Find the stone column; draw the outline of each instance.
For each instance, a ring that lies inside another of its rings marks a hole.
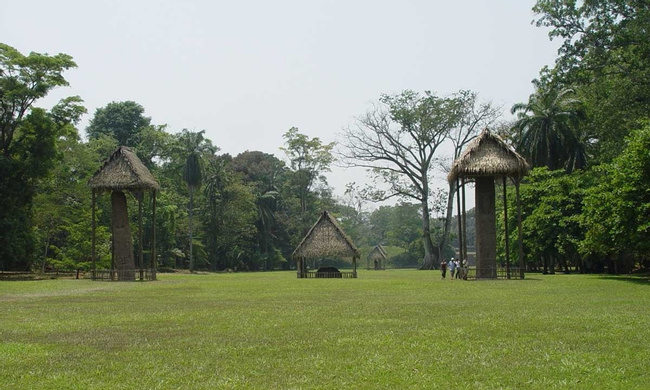
[[[496,227],[495,204],[495,186],[493,177],[476,177],[476,256],[477,278],[490,279],[496,278]]]
[[[135,263],[133,251],[133,244],[127,208],[127,202],[125,194],[120,191],[113,191],[111,195],[112,207],[113,241],[113,246],[115,263],[115,267],[118,272],[118,278],[121,280],[135,280]]]

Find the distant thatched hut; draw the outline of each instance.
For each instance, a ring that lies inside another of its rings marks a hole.
[[[325,210],[300,243],[291,256],[296,260],[298,270],[297,274],[299,278],[310,278],[320,276],[315,272],[308,272],[306,267],[305,260],[311,258],[315,258],[327,256],[351,257],[353,264],[353,272],[342,272],[340,277],[356,278],[357,274],[356,270],[357,266],[356,262],[359,257],[359,251],[349,238],[343,231],[334,217]]]
[[[450,183],[456,183],[458,190],[459,228],[462,224],[460,216],[460,196],[461,186],[464,194],[464,184],[466,179],[474,179],[476,186],[476,209],[476,250],[477,278],[496,278],[496,231],[495,200],[495,179],[502,179],[503,187],[504,205],[506,194],[506,180],[509,176],[514,182],[516,187],[519,218],[521,220],[519,201],[519,184],[522,177],[527,174],[529,167],[524,158],[498,136],[485,129],[467,148],[463,153],[454,163],[448,177]],[[521,222],[519,222],[520,271],[523,278],[523,256],[521,234]],[[506,236],[506,258],[507,274],[510,278],[508,237]],[[466,258],[466,251],[461,242],[460,258]],[[506,231],[507,235],[507,207],[505,211]],[[463,234],[459,234],[462,240]]]
[[[367,257],[367,269],[371,269],[369,264],[373,264],[373,269],[378,270],[385,270],[385,262],[387,257],[384,248],[379,243],[371,250]]]
[[[95,245],[95,207],[96,195],[105,191],[111,193],[112,215],[112,234],[113,238],[112,253],[113,258],[110,276],[112,280],[116,275],[119,280],[135,280],[135,260],[133,256],[133,246],[127,208],[127,201],[124,191],[130,191],[139,201],[139,257],[140,279],[145,279],[144,272],[142,241],[142,202],[144,192],[152,192],[153,214],[153,241],[151,255],[149,278],[155,279],[155,220],[156,192],[160,187],[152,175],[133,151],[127,147],[121,145],[103,164],[90,180],[88,184],[92,191],[92,247],[93,279],[98,277],[95,265],[96,256]]]

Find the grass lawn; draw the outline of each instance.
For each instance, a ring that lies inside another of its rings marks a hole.
[[[580,275],[529,275],[525,281],[441,281],[439,271],[392,270],[380,271],[359,270],[359,279],[297,279],[294,272],[192,275],[160,274],[157,282],[118,283],[68,279],[0,282],[0,389],[382,389],[650,389],[650,282],[645,278]]]

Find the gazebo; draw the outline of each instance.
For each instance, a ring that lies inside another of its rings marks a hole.
[[[330,277],[351,278],[357,278],[357,260],[359,257],[359,251],[349,238],[343,231],[334,217],[328,211],[324,211],[299,244],[292,255],[297,264],[297,278],[304,278]],[[334,272],[318,272],[308,271],[306,266],[305,259],[322,257],[324,256],[352,257],[353,268],[353,272],[340,272],[334,268]]]
[[[156,280],[156,261],[155,246],[156,234],[155,227],[156,205],[156,192],[160,188],[154,177],[132,150],[125,146],[120,146],[103,164],[90,180],[88,184],[92,191],[92,279],[129,280],[136,280],[136,271],[131,231],[128,214],[127,199],[124,192],[129,190],[138,201],[138,251],[139,255],[138,264],[139,272],[137,276],[141,280],[149,279]],[[96,195],[106,192],[111,193],[112,252],[111,270],[97,271],[96,266],[96,241],[95,237],[96,221],[95,215],[96,203]],[[152,226],[153,226],[150,262],[150,268],[146,271],[143,258],[142,204],[145,192],[150,192],[152,199]]]
[[[380,243],[371,250],[367,257],[367,270],[371,269],[370,266],[371,262],[373,265],[373,270],[385,270],[385,262],[387,257],[385,252]]]
[[[467,256],[466,236],[464,219],[461,219],[461,189],[463,200],[462,204],[463,216],[465,212],[465,183],[470,180],[475,181],[476,249],[476,278],[481,279],[497,279],[496,253],[495,181],[502,181],[504,203],[506,274],[507,279],[511,277],[508,231],[507,203],[506,198],[507,178],[511,178],[515,184],[517,204],[519,244],[519,272],[520,278],[524,278],[523,249],[521,222],[521,210],[519,192],[520,180],[527,174],[529,167],[524,158],[508,145],[497,135],[486,129],[471,142],[463,153],[454,163],[448,177],[450,183],[456,183],[459,227],[459,257],[466,260]]]

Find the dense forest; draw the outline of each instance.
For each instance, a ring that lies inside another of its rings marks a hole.
[[[131,148],[159,182],[156,224],[156,262],[160,268],[184,268],[192,270],[268,270],[293,268],[291,253],[322,210],[329,210],[338,218],[344,230],[365,253],[376,244],[385,245],[391,259],[388,266],[434,268],[442,256],[454,256],[455,225],[452,209],[455,187],[441,190],[430,187],[432,175],[443,175],[451,162],[442,157],[440,145],[451,145],[454,159],[485,126],[489,126],[528,160],[532,169],[521,185],[525,262],[530,271],[629,272],[650,267],[650,120],[650,5],[635,0],[613,0],[581,3],[565,0],[539,0],[534,7],[536,25],[548,28],[550,37],[562,41],[554,67],[541,69],[529,99],[512,107],[513,120],[504,119],[498,107],[478,100],[476,92],[462,91],[446,96],[408,91],[395,95],[382,95],[372,110],[360,115],[344,133],[345,141],[338,146],[301,133],[298,128],[285,129],[282,155],[246,150],[234,156],[225,153],[201,131],[168,128],[151,122],[143,106],[133,101],[115,101],[95,110],[86,129],[77,128],[86,111],[81,96],[66,97],[48,111],[34,105],[54,88],[66,86],[65,71],[77,67],[71,55],[23,54],[6,44],[0,44],[0,217],[0,270],[89,269],[91,249],[91,199],[88,180],[120,144]],[[364,167],[383,186],[359,188],[350,183],[343,198],[335,198],[325,176],[336,159],[350,166]],[[110,196],[99,196],[96,231],[99,268],[111,267]],[[516,212],[508,212],[511,247],[517,247]],[[150,243],[153,229],[151,215],[144,212],[144,242]],[[398,203],[372,209],[367,202],[398,199]],[[503,256],[504,221],[498,219],[497,231]],[[137,202],[132,195],[128,202],[135,225]],[[514,197],[508,198],[507,210],[516,210]],[[145,210],[150,209],[152,200],[144,196]]]

